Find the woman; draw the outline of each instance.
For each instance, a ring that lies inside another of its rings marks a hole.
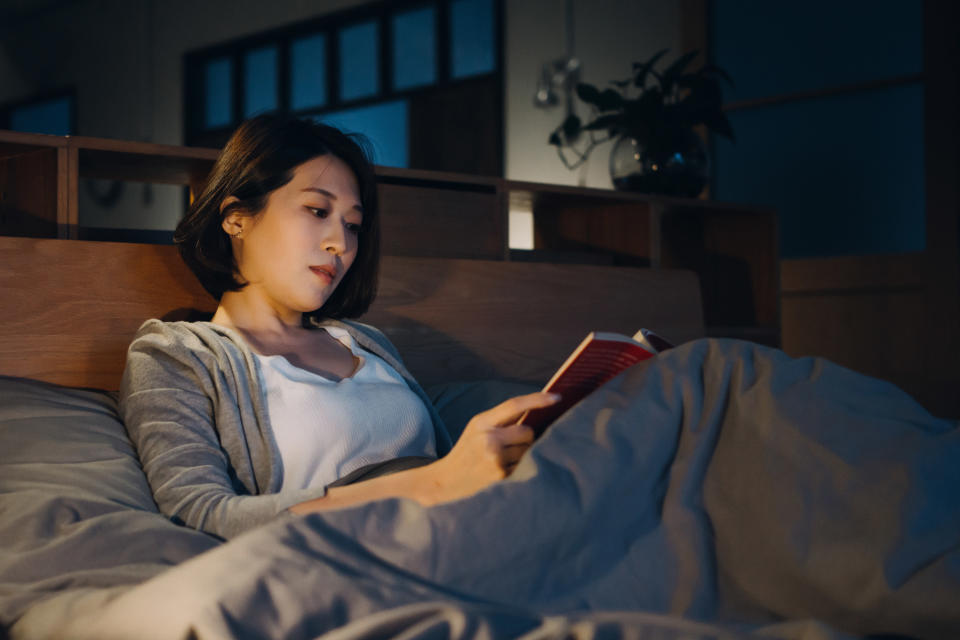
[[[400,362],[398,354],[380,331],[347,319],[362,316],[374,298],[379,254],[379,222],[374,171],[360,145],[334,128],[280,115],[255,117],[238,128],[219,157],[205,189],[175,231],[181,255],[219,305],[210,322],[145,322],[130,347],[121,390],[121,412],[162,513],[188,525],[227,539],[278,516],[342,507],[384,497],[407,497],[429,505],[470,495],[506,476],[532,441],[532,431],[517,422],[525,411],[555,403],[554,395],[538,393],[514,398],[473,418],[453,446],[428,398]]]
[[[520,396],[474,417],[453,447],[436,414],[382,333],[356,322],[374,297],[378,223],[373,171],[358,145],[332,128],[271,115],[241,125],[217,162],[208,185],[176,232],[182,256],[220,304],[210,323],[145,323],[131,346],[121,390],[121,411],[161,511],[193,527],[227,538],[275,518],[368,502],[362,507],[266,528],[165,574],[138,593],[146,616],[196,629],[221,615],[222,628],[234,628],[244,610],[301,613],[242,617],[251,634],[270,638],[300,634],[312,622],[342,624],[350,615],[433,601],[505,606],[513,617],[519,603],[529,612],[648,611],[755,626],[786,619],[816,618],[857,633],[918,632],[925,637],[956,637],[960,520],[956,497],[960,433],[954,421],[936,420],[897,389],[819,359],[796,359],[749,342],[711,339],[688,342],[612,380],[558,420],[509,481],[479,493],[509,473],[531,442],[530,429],[516,423],[525,410],[554,402],[545,393]],[[435,509],[400,509],[379,497],[405,497],[429,505],[474,495]],[[302,570],[302,558],[334,559]]]

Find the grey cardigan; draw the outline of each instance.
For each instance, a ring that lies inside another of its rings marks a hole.
[[[120,389],[120,414],[138,454],[160,511],[174,520],[227,539],[281,515],[293,504],[325,495],[326,487],[278,493],[282,480],[282,465],[268,416],[264,386],[252,351],[238,332],[207,322],[163,322],[153,319],[142,324],[128,350],[127,361]],[[403,376],[412,390],[422,398],[432,417],[438,454],[442,456],[452,447],[450,438],[428,396],[407,371],[390,341],[374,327],[356,322],[327,320],[315,326],[335,325],[348,331],[359,345],[386,360]]]

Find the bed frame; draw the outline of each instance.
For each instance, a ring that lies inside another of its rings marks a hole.
[[[632,333],[643,325],[679,343],[704,335],[699,283],[692,271],[388,256],[382,260],[379,296],[364,320],[382,329],[396,344],[411,371],[423,385],[456,380],[509,379],[538,383],[544,381],[591,329]],[[216,304],[182,263],[173,246],[7,237],[0,237],[0,374],[32,378],[69,386],[117,390],[128,343],[146,318],[189,319],[212,313]]]

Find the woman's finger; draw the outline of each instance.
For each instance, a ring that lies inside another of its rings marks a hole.
[[[500,404],[478,415],[490,420],[497,426],[506,426],[514,424],[527,411],[552,405],[560,400],[560,395],[544,392],[537,392],[511,398]]]
[[[528,445],[532,443],[534,439],[534,432],[532,428],[526,425],[519,423],[515,423],[510,425],[501,427],[497,430],[497,436],[501,443],[505,445],[514,445],[521,444]]]
[[[516,465],[522,457],[529,447],[529,445],[511,445],[502,449],[499,457],[500,465],[505,469]]]

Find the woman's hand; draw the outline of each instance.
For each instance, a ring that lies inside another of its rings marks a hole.
[[[289,510],[294,513],[303,514],[350,506],[376,499],[391,497],[411,498],[425,505],[432,505],[469,496],[507,476],[533,441],[533,429],[517,422],[526,411],[551,405],[559,400],[559,396],[540,392],[512,398],[489,410],[476,415],[468,424],[452,450],[444,457],[431,464],[344,486],[332,487],[323,497],[293,505]]]
[[[472,418],[453,448],[446,456],[431,464],[421,468],[427,481],[422,488],[423,492],[416,497],[420,502],[430,505],[453,500],[470,495],[508,476],[534,440],[533,429],[517,422],[526,411],[552,405],[560,399],[558,395],[539,392],[512,398]]]

